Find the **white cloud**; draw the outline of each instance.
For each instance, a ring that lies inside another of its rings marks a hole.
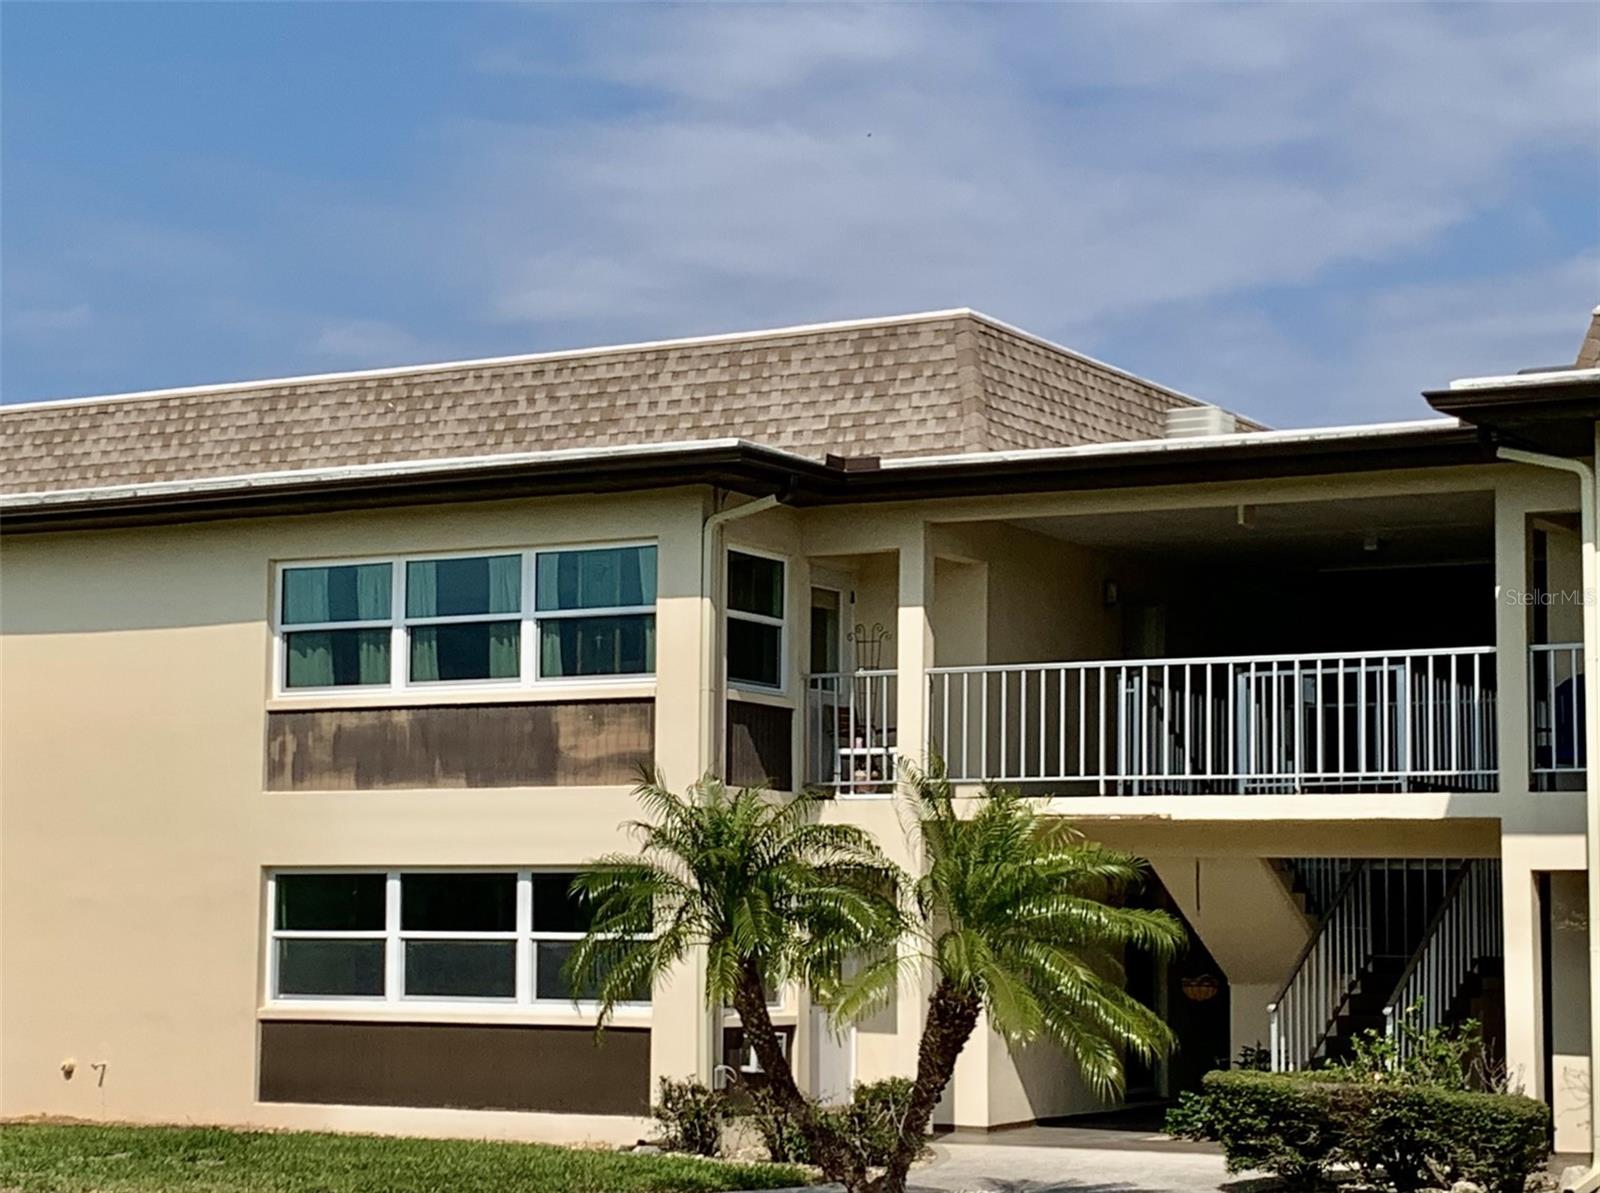
[[[93,309],[87,302],[78,302],[64,306],[42,307],[27,307],[19,309],[7,316],[6,325],[9,331],[31,338],[43,338],[86,329],[93,323]]]
[[[422,342],[405,329],[380,320],[368,319],[352,319],[331,323],[320,328],[315,335],[312,346],[315,353],[352,367],[410,363],[418,361],[424,354]]]
[[[205,234],[101,219],[79,236],[64,217],[51,239],[8,254],[7,310],[94,306],[96,367],[115,372],[143,350],[148,384],[605,342],[969,304],[1176,385],[1286,423],[1380,417],[1425,385],[1503,353],[1499,367],[1543,360],[1552,339],[1569,340],[1600,292],[1593,257],[1573,259],[1572,202],[1593,204],[1600,161],[1600,10],[1592,6],[1250,5],[594,6],[526,10],[535,31],[478,45],[439,71],[478,70],[411,139],[405,167],[365,182],[358,171],[291,177],[258,164],[191,163],[180,185],[221,185],[243,214]],[[566,96],[538,118],[512,119],[519,91]]]
[[[1411,6],[1126,6],[978,10],[922,7],[635,10],[625,29],[608,27],[577,70],[642,89],[653,102],[575,124],[460,125],[457,198],[472,205],[463,267],[484,282],[484,316],[535,329],[558,325],[589,339],[621,338],[960,304],[976,305],[1052,336],[1094,341],[1118,321],[1176,303],[1230,304],[1372,265],[1415,270],[1473,221],[1527,201],[1522,172],[1549,163],[1594,164],[1600,127],[1594,116],[1597,13],[1574,6],[1462,10]]]

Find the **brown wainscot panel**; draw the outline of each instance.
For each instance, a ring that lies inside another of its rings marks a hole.
[[[654,755],[654,701],[649,699],[273,711],[268,714],[266,783],[268,790],[340,790],[624,784],[635,781]]]
[[[727,745],[726,774],[729,784],[752,785],[770,782],[779,790],[793,790],[792,709],[752,702],[729,700],[727,704]]]
[[[313,1021],[265,1021],[260,1024],[259,1099],[267,1102],[510,1110],[607,1115],[648,1114],[650,1034],[645,1028],[609,1028],[598,1043],[589,1026],[476,1025]]]

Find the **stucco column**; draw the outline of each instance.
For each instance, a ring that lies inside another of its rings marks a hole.
[[[1495,631],[1497,696],[1495,706],[1499,778],[1498,789],[1503,795],[1527,791],[1530,765],[1528,674],[1529,619],[1527,606],[1521,602],[1531,586],[1528,556],[1527,506],[1503,488],[1496,493],[1494,523],[1494,562],[1496,593]]]
[[[934,653],[933,609],[934,603],[934,566],[926,524],[918,518],[908,528],[901,542],[898,565],[897,660],[897,745],[901,757],[919,766],[926,765],[926,712],[928,687],[927,668],[933,665]],[[897,998],[897,1067],[903,1074],[914,1075],[927,996],[932,987],[931,967],[924,965],[908,969],[902,978]],[[913,872],[919,871],[923,863],[915,840],[909,842],[905,865]],[[916,948],[917,943],[908,940],[903,947]]]
[[[1507,1069],[1513,1088],[1519,1084],[1528,1096],[1545,1099],[1545,1035],[1541,978],[1543,971],[1542,942],[1543,911],[1538,894],[1537,856],[1532,842],[1521,836],[1503,834],[1501,843],[1504,964],[1505,1047]]]
[[[701,529],[705,511],[700,503],[686,503],[680,516],[662,530],[658,553],[657,641],[654,763],[671,788],[680,791],[697,779],[703,769],[702,748],[701,654],[707,617],[701,595]],[[653,1098],[660,1077],[710,1079],[714,1044],[704,992],[704,957],[699,951],[652,989],[651,1086]]]

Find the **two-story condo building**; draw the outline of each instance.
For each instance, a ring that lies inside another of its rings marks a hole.
[[[0,411],[0,1114],[609,1140],[638,1138],[654,1081],[746,1062],[734,1018],[707,1012],[693,963],[622,1011],[602,1041],[560,966],[584,926],[567,881],[588,859],[626,846],[638,767],[657,766],[676,787],[704,773],[831,792],[825,815],[866,825],[903,858],[896,762],[940,755],[959,784],[1020,784],[1090,834],[1152,859],[1149,899],[1184,916],[1196,943],[1172,966],[1132,965],[1128,982],[1170,1019],[1183,1045],[1168,1063],[1130,1074],[1129,1099],[1160,1099],[1252,1046],[1286,1069],[1313,1063],[1421,1001],[1424,1022],[1480,1014],[1516,1081],[1555,1106],[1561,1148],[1588,1151],[1589,1019],[1585,828],[1592,606],[1600,340],[1592,334],[1575,366],[1442,388],[1434,420],[1276,432],[968,310],[749,334],[13,406]],[[940,1110],[944,1125],[987,1129],[1097,1108],[1059,1052],[978,1035]],[[841,1031],[794,989],[775,993],[801,1081],[821,1096],[913,1067],[923,988],[912,973],[891,1009]]]

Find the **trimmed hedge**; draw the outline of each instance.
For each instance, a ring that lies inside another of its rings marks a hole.
[[[1229,1171],[1253,1169],[1274,1173],[1299,1186],[1326,1180],[1332,1167],[1357,1166],[1370,1181],[1404,1192],[1465,1178],[1494,1193],[1522,1193],[1527,1177],[1545,1163],[1551,1116],[1545,1104],[1519,1095],[1454,1092],[1424,1085],[1330,1079],[1322,1073],[1272,1074],[1218,1071],[1204,1077],[1202,1096],[1184,1098],[1169,1116],[1169,1132],[1187,1137],[1210,1139],[1223,1145]]]

